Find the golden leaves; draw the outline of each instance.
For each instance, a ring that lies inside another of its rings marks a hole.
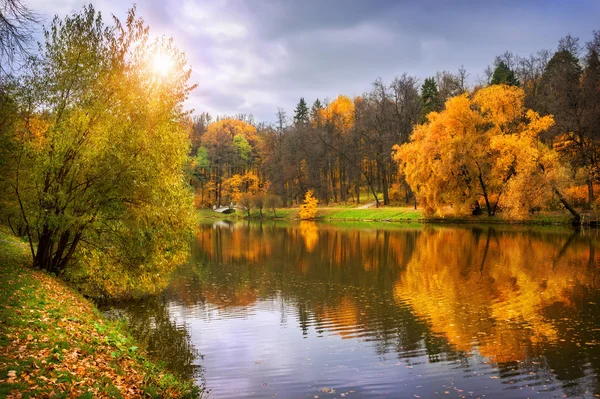
[[[4,304],[0,304],[0,312],[5,326],[0,335],[5,343],[0,346],[0,363],[8,368],[6,375],[0,375],[1,390],[12,389],[9,384],[14,384],[14,389],[7,397],[19,398],[26,392],[32,397],[52,397],[65,394],[70,397],[79,397],[87,393],[97,397],[105,397],[116,392],[124,398],[145,397],[144,388],[152,387],[162,397],[178,397],[181,393],[173,383],[163,376],[149,372],[149,365],[132,350],[130,339],[121,334],[113,325],[107,324],[89,302],[60,283],[56,279],[41,272],[27,271],[23,274],[5,264],[0,269],[0,276],[6,289],[16,292],[10,297],[21,307],[11,315],[11,308]]]
[[[342,134],[346,134],[354,126],[355,104],[349,97],[340,94],[329,106],[320,110],[321,117],[330,123],[334,130]]]
[[[524,92],[516,86],[494,85],[479,90],[470,96],[466,94],[454,97],[448,100],[444,111],[428,114],[428,122],[414,128],[410,142],[400,146],[395,146],[393,156],[398,163],[408,182],[429,215],[437,212],[441,217],[443,208],[450,206],[456,213],[467,214],[482,201],[487,208],[488,214],[493,215],[497,209],[505,208],[513,218],[525,218],[532,209],[539,208],[547,203],[552,194],[551,186],[560,178],[565,178],[565,173],[559,172],[560,177],[551,177],[550,171],[559,171],[558,159],[552,156],[553,151],[537,141],[538,134],[553,125],[553,116],[542,116],[523,107]],[[548,165],[545,170],[539,166],[543,159]]]
[[[318,242],[319,238],[319,231],[317,226],[315,222],[304,220],[300,222],[298,227],[300,235],[303,237],[307,251],[312,252]]]
[[[224,139],[225,137],[229,137],[229,141],[233,141],[233,139],[236,135],[240,135],[247,139],[248,142],[253,145],[256,144],[256,128],[248,123],[236,119],[227,118],[211,123],[208,127],[206,132],[203,137],[203,141],[211,142],[211,141]]]
[[[394,294],[398,302],[409,303],[419,317],[426,317],[434,333],[442,335],[460,350],[468,352],[477,347],[478,352],[499,362],[520,360],[525,359],[529,345],[540,341],[557,342],[560,334],[556,327],[544,314],[543,309],[560,303],[568,307],[573,305],[571,299],[580,287],[595,280],[586,274],[591,272],[585,266],[591,258],[598,261],[585,240],[570,245],[561,262],[560,256],[552,261],[554,267],[549,267],[549,254],[568,241],[568,237],[552,237],[554,241],[491,228],[479,235],[468,229],[436,229],[422,230],[415,244],[415,251],[405,270],[395,283]]]
[[[480,111],[487,121],[496,125],[496,126],[503,127],[509,123],[513,122],[523,115],[524,108],[523,107],[525,95],[524,91],[520,88],[516,86],[498,85],[491,85],[476,92],[473,97],[473,104],[479,107]]]
[[[300,209],[298,215],[300,219],[314,219],[317,213],[318,199],[314,197],[314,194],[312,190],[308,190],[305,195],[304,202],[300,205]]]

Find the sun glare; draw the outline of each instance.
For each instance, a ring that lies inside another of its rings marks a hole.
[[[172,58],[167,55],[163,53],[157,52],[152,57],[151,64],[153,72],[158,75],[163,77],[168,75],[171,71],[174,63]]]

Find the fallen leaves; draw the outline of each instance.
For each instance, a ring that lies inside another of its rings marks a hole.
[[[3,283],[0,292],[0,318],[3,328],[0,332],[0,378],[0,388],[6,392],[12,392],[6,398],[20,398],[26,391],[30,397],[49,397],[60,396],[77,397],[87,394],[95,397],[118,396],[126,398],[137,398],[147,396],[144,389],[149,386],[162,397],[179,397],[182,393],[177,385],[172,382],[172,376],[166,376],[150,370],[138,353],[138,346],[114,327],[108,325],[90,303],[55,279],[41,272],[26,270],[22,275],[0,260],[0,279]]]

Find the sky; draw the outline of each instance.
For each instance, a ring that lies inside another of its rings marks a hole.
[[[253,114],[258,121],[273,122],[278,107],[283,108],[290,118],[301,96],[310,104],[316,99],[333,99],[340,94],[355,96],[370,90],[372,82],[379,77],[388,82],[404,72],[421,80],[443,70],[454,72],[463,64],[472,83],[481,78],[486,67],[494,62],[494,57],[506,51],[525,56],[542,49],[554,50],[560,37],[569,33],[580,38],[583,43],[590,39],[594,30],[600,30],[600,0],[505,0],[501,1],[469,0],[394,1],[388,0],[165,0],[137,0],[137,13],[150,27],[151,35],[173,37],[178,47],[185,52],[192,71],[192,82],[198,85],[188,100],[187,106],[197,113],[206,112],[216,115]],[[27,0],[26,4],[44,17],[47,26],[54,15],[64,16],[91,2],[109,20],[111,14],[123,20],[132,3],[122,0]]]

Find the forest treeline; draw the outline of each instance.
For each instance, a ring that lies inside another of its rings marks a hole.
[[[277,195],[285,205],[300,203],[306,192],[311,189],[322,204],[346,202],[376,201],[380,204],[422,204],[429,213],[440,212],[444,206],[467,212],[495,214],[498,210],[508,210],[514,218],[542,209],[565,206],[578,218],[578,209],[595,207],[600,175],[598,155],[600,135],[600,32],[596,31],[586,43],[570,35],[560,39],[556,51],[542,50],[525,57],[506,52],[496,58],[493,66],[488,68],[482,81],[471,87],[468,72],[462,67],[455,73],[443,71],[422,81],[405,73],[388,82],[378,79],[373,82],[371,90],[354,98],[342,95],[332,100],[316,99],[310,104],[302,97],[291,114],[278,108],[275,124],[258,123],[249,115],[214,118],[206,112],[196,116],[193,121],[190,171],[198,207],[246,200],[248,195],[261,197],[265,192]]]

